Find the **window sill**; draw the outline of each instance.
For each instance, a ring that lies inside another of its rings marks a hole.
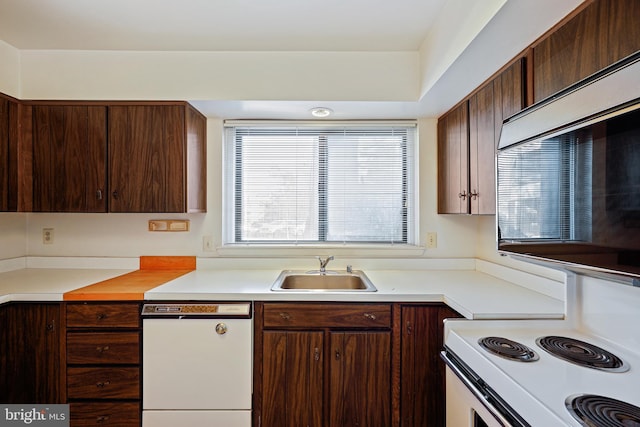
[[[419,256],[423,256],[425,252],[425,247],[412,245],[400,244],[396,245],[386,244],[356,244],[342,245],[320,244],[313,245],[305,244],[296,245],[288,244],[229,244],[216,248],[215,252],[221,256],[267,256],[271,257],[276,256],[315,256],[329,254],[344,257],[384,257],[391,258],[398,257],[402,258]]]

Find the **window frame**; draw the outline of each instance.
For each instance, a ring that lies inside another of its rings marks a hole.
[[[418,150],[419,142],[416,121],[370,122],[331,122],[327,121],[315,122],[289,122],[277,121],[261,122],[237,120],[224,122],[225,131],[222,151],[233,151],[234,159],[231,163],[228,154],[224,154],[225,161],[223,168],[226,179],[233,179],[233,184],[224,183],[223,188],[223,246],[248,246],[263,247],[267,246],[290,247],[308,246],[312,247],[338,246],[342,247],[373,246],[391,247],[416,246],[418,241],[419,216],[418,211]],[[319,162],[318,173],[318,200],[317,225],[318,240],[290,239],[292,240],[247,239],[243,238],[242,219],[243,213],[242,209],[243,185],[241,179],[242,173],[236,169],[232,174],[226,170],[230,167],[241,168],[243,164],[242,159],[242,145],[237,142],[242,137],[233,132],[232,150],[229,149],[229,134],[226,128],[247,127],[261,128],[294,126],[304,128],[336,126],[355,129],[369,126],[373,128],[388,127],[392,136],[391,128],[405,128],[400,145],[401,151],[401,181],[402,193],[400,202],[402,206],[400,240],[328,240],[329,219],[328,214],[329,205],[320,201],[327,200],[329,167],[328,156],[328,137],[318,130],[318,154],[323,160]],[[230,202],[233,207],[229,210]],[[410,199],[414,205],[409,204]],[[232,195],[227,194],[231,191]]]

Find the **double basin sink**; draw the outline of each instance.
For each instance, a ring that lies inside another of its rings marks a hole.
[[[317,271],[285,270],[278,276],[271,289],[273,291],[303,291],[308,292],[312,291],[319,292],[353,291],[366,292],[376,292],[377,290],[363,271],[355,270],[347,270],[341,271],[337,270]]]

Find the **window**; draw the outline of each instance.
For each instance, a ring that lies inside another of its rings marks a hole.
[[[225,243],[311,243],[357,243],[412,244],[415,239],[415,178],[414,173],[416,129],[415,124],[405,125],[316,123],[294,124],[249,124],[227,122],[225,132]]]

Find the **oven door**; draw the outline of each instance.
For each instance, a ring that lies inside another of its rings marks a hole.
[[[446,427],[506,427],[506,425],[497,420],[461,380],[453,372],[448,366],[446,369]]]
[[[446,365],[446,427],[531,427],[499,396],[481,379],[472,371],[454,354],[446,349],[440,354]]]

